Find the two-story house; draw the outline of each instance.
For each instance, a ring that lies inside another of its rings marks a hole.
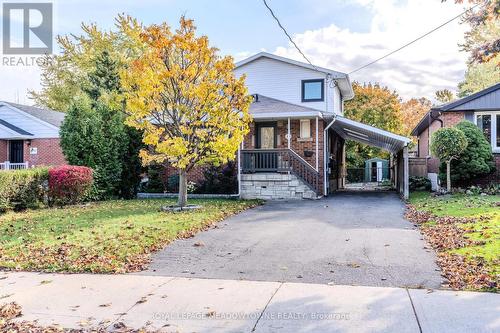
[[[392,153],[391,178],[401,194],[407,195],[408,163],[406,150],[409,139],[374,127],[350,120],[342,116],[344,102],[353,98],[354,94],[350,80],[347,74],[262,52],[236,63],[235,74],[239,76],[245,74],[248,88],[254,99],[250,107],[250,112],[253,118],[250,132],[242,144],[239,161],[240,193],[243,198],[283,199],[298,198],[317,198],[344,187],[345,183],[345,140],[352,140],[385,149]]]

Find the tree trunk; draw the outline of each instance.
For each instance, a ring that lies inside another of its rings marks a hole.
[[[179,185],[178,202],[178,206],[182,207],[186,206],[187,202],[187,177],[186,170],[184,169],[180,169],[179,172]]]
[[[450,193],[451,193],[451,161],[447,161],[446,163],[447,175],[447,192]]]

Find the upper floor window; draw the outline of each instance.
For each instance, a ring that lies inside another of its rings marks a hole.
[[[315,79],[311,80],[302,80],[302,102],[311,102],[324,101],[324,79]]]
[[[486,139],[491,145],[494,152],[500,152],[500,112],[482,112],[480,113],[476,113],[475,118],[476,125],[481,129],[484,134]]]

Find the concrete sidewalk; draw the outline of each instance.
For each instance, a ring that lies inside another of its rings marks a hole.
[[[108,275],[16,273],[0,273],[0,304],[14,301],[23,307],[23,315],[19,320],[37,321],[42,325],[57,324],[70,328],[77,328],[101,325],[112,327],[114,323],[121,322],[132,328],[160,329],[164,332],[380,332],[500,332],[500,296],[496,294],[467,292],[437,291],[380,287],[371,287],[313,284],[179,278],[135,275]]]

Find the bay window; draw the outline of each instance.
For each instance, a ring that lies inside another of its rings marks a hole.
[[[490,142],[493,152],[500,153],[500,111],[494,111],[490,112],[477,112],[474,119],[477,126],[480,128],[488,142]]]

